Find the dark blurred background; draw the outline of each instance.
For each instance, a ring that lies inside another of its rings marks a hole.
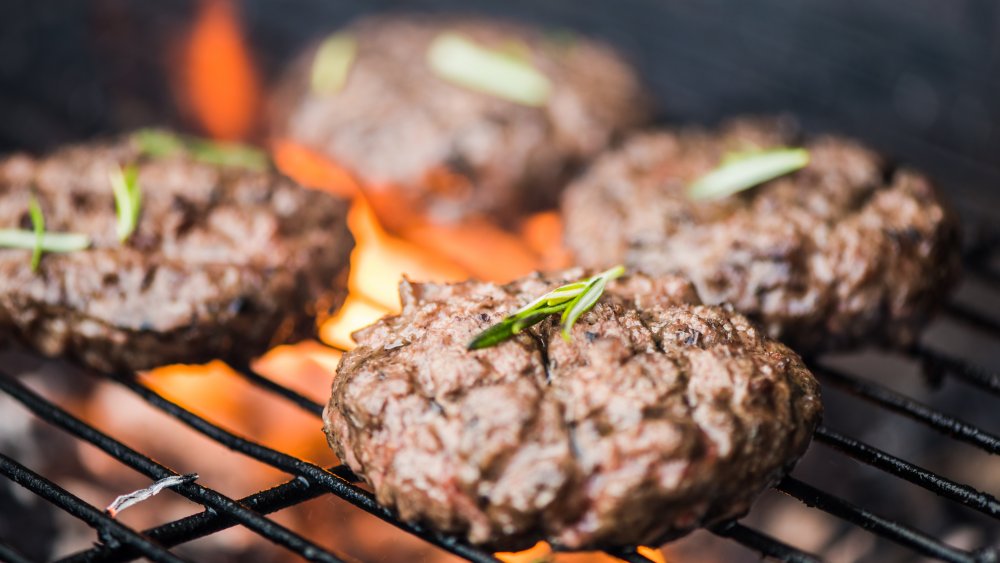
[[[389,9],[478,11],[574,29],[605,38],[633,56],[658,96],[664,121],[713,122],[730,115],[751,112],[793,112],[809,129],[842,132],[860,137],[903,162],[915,164],[936,176],[962,207],[997,206],[996,186],[1000,177],[1000,73],[1000,4],[990,0],[801,0],[796,2],[723,0],[682,1],[600,0],[422,0],[414,1],[247,0],[237,4],[265,83],[273,81],[292,56],[306,43],[359,14]],[[3,0],[0,4],[0,150],[41,150],[58,143],[153,122],[184,126],[186,117],[174,104],[170,81],[172,57],[197,8],[196,0],[133,1],[129,0]]]

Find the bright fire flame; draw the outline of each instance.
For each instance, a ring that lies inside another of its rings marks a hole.
[[[247,137],[254,129],[260,98],[259,80],[241,32],[232,0],[201,0],[196,22],[185,45],[183,70],[184,98],[195,118],[209,135],[217,139],[235,140]]]
[[[351,258],[348,298],[339,313],[319,328],[320,340],[344,351],[355,346],[350,333],[400,309],[397,285],[404,275],[415,281],[451,282],[474,278],[503,283],[537,269],[559,269],[569,264],[568,255],[561,242],[562,224],[557,212],[540,213],[526,219],[517,232],[510,232],[479,216],[457,224],[439,225],[398,206],[390,191],[380,190],[369,193],[351,172],[325,157],[285,139],[275,139],[270,147],[278,169],[301,184],[353,199],[347,222],[357,244]],[[183,97],[203,130],[216,139],[240,139],[252,134],[261,95],[258,79],[231,0],[201,0],[197,19],[185,42],[182,84]],[[234,428],[249,420],[246,384],[221,361],[202,366],[169,366],[148,372],[144,377],[150,386],[184,406]],[[328,397],[330,378],[342,354],[314,341],[275,348],[253,365],[259,372],[321,403]],[[268,416],[259,429],[265,442],[278,443],[283,451],[304,457],[326,447],[313,419]],[[544,541],[520,553],[497,553],[507,563],[526,563],[541,560],[599,563],[615,560],[600,553],[557,554]],[[657,563],[666,563],[661,551],[643,546],[639,552]]]

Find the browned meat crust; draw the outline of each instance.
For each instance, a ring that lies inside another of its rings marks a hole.
[[[611,283],[604,298],[574,326],[572,340],[566,343],[550,320],[495,347],[472,352],[464,349],[473,336],[532,298],[582,273],[578,270],[565,273],[562,280],[534,276],[503,286],[473,282],[452,285],[402,284],[403,311],[355,334],[360,347],[344,355],[324,417],[329,441],[342,460],[372,485],[380,502],[396,509],[403,519],[429,522],[434,526],[501,549],[517,549],[543,538],[570,548],[647,543],[682,534],[698,526],[741,515],[764,488],[775,481],[803,453],[821,413],[818,384],[794,352],[765,336],[742,316],[720,307],[700,305],[691,285],[681,278],[636,275]]]
[[[579,164],[605,147],[617,133],[649,118],[648,98],[634,70],[607,46],[581,38],[559,39],[533,28],[500,20],[393,15],[364,18],[344,30],[357,39],[358,49],[345,86],[336,94],[319,95],[311,92],[310,79],[316,48],[304,53],[279,86],[272,105],[273,131],[330,156],[369,183],[372,190],[397,189],[410,206],[425,210],[438,220],[453,220],[469,213],[488,212],[510,219],[526,209],[554,204],[558,193]],[[434,37],[451,30],[487,47],[502,49],[526,48],[525,55],[554,85],[546,105],[539,108],[524,106],[453,85],[430,70],[425,55]]]
[[[70,147],[38,160],[21,154],[0,160],[0,226],[30,228],[27,205],[33,192],[44,209],[47,231],[88,233],[94,240],[92,249],[64,254],[45,254],[38,272],[30,271],[30,250],[0,249],[0,334],[11,335],[46,354],[71,356],[99,370],[143,369],[176,362],[193,363],[219,358],[241,361],[262,353],[273,343],[290,341],[314,334],[316,315],[325,315],[343,301],[346,269],[353,241],[345,222],[348,203],[323,193],[305,189],[272,171],[260,172],[202,164],[184,156],[157,158],[143,157],[128,138],[114,143],[99,143]],[[143,203],[137,231],[125,246],[120,244],[115,235],[116,212],[108,174],[115,166],[137,163]]]
[[[908,169],[892,169],[877,154],[847,139],[825,136],[801,142],[786,121],[741,120],[714,131],[693,129],[635,134],[622,148],[599,159],[565,194],[562,207],[566,223],[566,240],[582,266],[600,267],[621,262],[654,274],[676,272],[691,278],[706,303],[729,303],[804,355],[867,343],[902,347],[912,342],[958,276],[958,230],[956,221],[925,176]],[[805,169],[717,202],[692,202],[685,195],[686,185],[717,166],[725,152],[779,146],[806,146],[812,159]]]

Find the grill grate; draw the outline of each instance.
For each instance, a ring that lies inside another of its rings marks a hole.
[[[358,478],[345,466],[323,468],[235,434],[161,396],[128,373],[111,378],[148,403],[222,445],[293,476],[292,480],[236,501],[197,483],[186,483],[173,490],[204,507],[206,511],[146,530],[133,530],[0,452],[0,473],[95,529],[101,542],[94,547],[67,557],[66,561],[122,561],[140,557],[167,562],[184,561],[168,549],[239,524],[310,561],[336,562],[344,559],[267,517],[271,513],[329,493],[403,530],[467,560],[477,562],[498,562],[493,554],[427,528],[396,519],[392,512],[378,505],[371,493],[357,486]],[[1000,559],[994,546],[966,552],[909,526],[886,518],[793,477],[786,477],[776,489],[820,510],[932,558],[959,563],[991,563]],[[1000,521],[1000,501],[991,495],[952,480],[822,425],[815,433],[816,443]],[[918,401],[876,384],[825,366],[813,368],[822,382],[991,454],[1000,453],[1000,437]],[[10,374],[0,371],[0,390],[49,423],[97,447],[122,463],[154,479],[178,474],[86,423],[23,385]],[[918,346],[911,351],[911,357],[921,361],[932,380],[952,376],[991,393],[1000,394],[1000,374],[991,373],[961,359]],[[786,561],[811,562],[819,558],[742,524],[733,522],[711,528],[712,532],[767,556]],[[235,370],[248,381],[319,418],[322,405],[241,365]],[[1000,337],[1000,323],[966,306],[951,304],[945,310],[950,318]],[[996,247],[973,249],[967,263],[977,277],[1000,289],[1000,275],[984,266]],[[630,562],[650,562],[634,548],[607,551],[611,555]],[[27,560],[0,538],[0,560],[23,561]]]

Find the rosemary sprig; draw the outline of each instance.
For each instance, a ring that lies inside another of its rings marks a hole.
[[[776,149],[747,152],[731,153],[724,156],[721,165],[691,184],[688,190],[688,197],[693,200],[719,199],[753,187],[765,182],[803,168],[809,163],[810,156],[808,150],[800,148],[782,148]]]
[[[313,92],[320,95],[332,95],[340,91],[346,82],[350,70],[357,53],[357,42],[353,35],[343,32],[331,34],[322,42],[316,52],[311,71],[311,87]]]
[[[551,94],[552,84],[548,77],[536,68],[522,53],[514,54],[506,50],[486,48],[455,32],[446,32],[437,36],[430,45],[427,54],[428,63],[432,71],[442,78],[459,86],[498,97],[519,104],[536,107],[544,106]]]
[[[74,233],[45,233],[45,222],[43,213],[37,201],[33,197],[29,203],[29,213],[32,223],[33,230],[7,229],[0,229],[0,247],[32,250],[31,269],[37,272],[43,253],[48,252],[69,252],[86,249],[91,245],[91,239],[86,235]]]
[[[137,228],[141,205],[141,189],[138,183],[138,171],[135,165],[130,164],[123,169],[119,167],[108,174],[115,199],[117,218],[116,232],[119,242],[123,243],[127,241]]]
[[[584,280],[561,286],[541,296],[476,336],[468,345],[468,350],[476,350],[493,346],[513,337],[523,330],[540,322],[550,315],[561,313],[562,335],[563,339],[569,342],[572,327],[580,317],[594,306],[603,293],[608,282],[625,274],[625,267],[620,265]]]
[[[269,159],[265,152],[253,147],[238,143],[215,141],[196,137],[184,136],[157,129],[145,129],[135,132],[132,137],[141,153],[155,158],[166,157],[185,152],[197,161],[208,164],[238,167],[256,171],[266,170],[269,166]]]

